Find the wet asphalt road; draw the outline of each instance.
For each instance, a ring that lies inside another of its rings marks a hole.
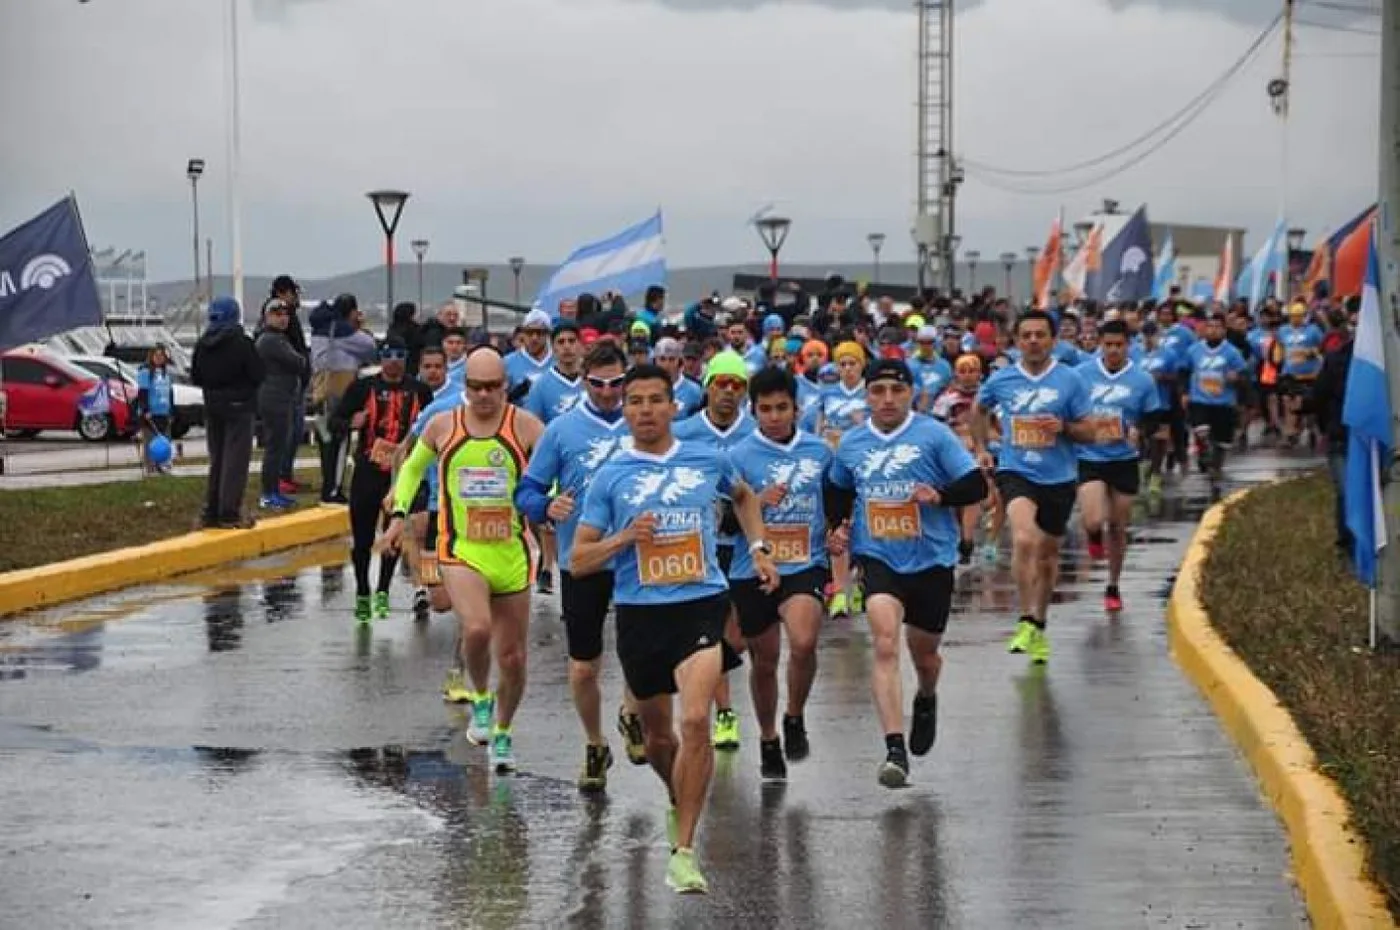
[[[1280,827],[1214,717],[1168,657],[1162,606],[1176,563],[1207,501],[1197,478],[1171,491],[1160,518],[1141,521],[1123,588],[1128,611],[1111,621],[1101,611],[1102,566],[1089,567],[1078,541],[1067,554],[1061,601],[1050,616],[1054,654],[1048,670],[1036,672],[1001,648],[1016,613],[1006,562],[964,573],[948,641],[938,746],[914,767],[912,788],[890,793],[874,781],[883,748],[868,694],[869,643],[860,620],[827,624],[809,717],[814,752],[783,785],[761,784],[744,671],[733,678],[746,740],[738,754],[721,755],[698,849],[713,893],[681,900],[664,887],[663,793],[651,773],[618,759],[606,800],[583,800],[573,787],[582,745],[567,693],[562,630],[553,598],[537,598],[528,688],[516,732],[521,775],[498,779],[461,736],[463,720],[437,698],[454,632],[446,617],[418,626],[407,612],[408,588],[396,590],[396,616],[361,635],[350,620],[353,583],[339,543],[0,623],[0,927],[255,927],[900,927],[1249,928],[1306,926]],[[1258,455],[1231,464],[1235,479],[1252,482],[1307,463]],[[621,679],[612,661],[605,675],[605,706],[615,707]]]

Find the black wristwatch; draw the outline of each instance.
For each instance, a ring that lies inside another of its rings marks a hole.
[[[391,513],[391,519],[395,519],[406,520],[407,515],[405,511],[401,510],[396,510]]]

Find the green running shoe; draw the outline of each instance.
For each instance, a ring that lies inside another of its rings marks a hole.
[[[489,692],[471,694],[472,709],[471,722],[468,727],[466,735],[469,741],[476,745],[484,745],[491,740],[494,715],[494,695]]]
[[[613,766],[613,758],[609,745],[596,746],[589,744],[586,748],[585,762],[578,780],[578,786],[581,792],[602,792],[607,788],[607,771]]]
[[[850,596],[850,611],[852,615],[857,615],[863,613],[865,608],[865,604],[864,600],[865,594],[862,584],[858,584],[853,586]]]
[[[442,690],[444,701],[456,704],[466,704],[471,703],[472,693],[466,688],[462,670],[454,668],[449,670],[446,676]]]
[[[367,623],[371,621],[372,617],[372,604],[370,596],[356,596],[355,603],[354,614],[355,620],[359,623]]]
[[[372,608],[373,618],[377,620],[386,620],[389,616],[389,599],[388,592],[375,592],[372,598]]]
[[[492,766],[497,775],[512,774],[516,768],[516,762],[513,753],[513,746],[512,735],[510,731],[497,728],[491,738],[490,754]]]
[[[1047,664],[1050,656],[1050,646],[1047,634],[1043,629],[1033,629],[1033,633],[1026,650],[1030,657],[1032,664],[1041,665]]]
[[[666,882],[669,887],[680,894],[704,894],[708,892],[708,883],[696,865],[694,851],[687,849],[677,849],[671,855],[667,871]]]
[[[738,718],[733,710],[721,710],[716,715],[713,732],[713,748],[724,751],[736,751],[740,745],[740,738]]]
[[[1006,645],[1006,650],[1013,654],[1027,653],[1033,635],[1038,631],[1035,625],[1025,620],[1020,620],[1017,625],[1015,632]]]

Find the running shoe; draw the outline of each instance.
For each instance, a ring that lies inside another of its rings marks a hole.
[[[708,883],[696,865],[694,851],[689,849],[677,849],[671,854],[666,877],[666,885],[680,894],[704,894],[708,892]]]
[[[963,540],[958,543],[959,564],[965,566],[970,565],[975,551],[975,542],[971,540]]]
[[[539,572],[537,580],[537,593],[544,595],[548,595],[553,593],[553,574],[549,569],[544,569]]]
[[[998,556],[998,548],[996,542],[985,542],[982,548],[982,553],[983,559],[988,565],[993,565],[997,562]]]
[[[827,613],[831,618],[848,617],[850,613],[847,596],[844,591],[837,591],[828,597],[827,602]]]
[[[775,738],[771,740],[761,740],[760,745],[761,769],[761,777],[767,780],[784,781],[787,777],[787,768],[780,739]]]
[[[491,730],[494,717],[494,695],[488,692],[471,694],[472,712],[472,718],[466,734],[469,741],[476,745],[485,745],[491,738]]]
[[[472,694],[466,687],[462,670],[454,668],[449,670],[445,679],[442,691],[444,701],[459,704],[466,704],[471,702]]]
[[[1159,474],[1150,476],[1148,483],[1148,492],[1151,497],[1160,499],[1163,493],[1163,477]]]
[[[713,731],[713,745],[715,749],[726,751],[736,751],[740,745],[739,723],[737,715],[732,709],[717,711]]]
[[[284,497],[279,494],[263,495],[259,501],[259,508],[265,510],[284,510],[289,508],[295,506],[295,502]]]
[[[372,602],[370,596],[366,595],[364,596],[356,596],[355,602],[354,615],[356,621],[360,623],[367,623],[371,621],[372,617]]]
[[[1032,663],[1036,665],[1046,665],[1050,656],[1050,645],[1047,632],[1043,629],[1032,627],[1033,632],[1026,649]]]
[[[1095,561],[1102,561],[1106,555],[1106,546],[1102,540],[1096,542],[1091,540],[1088,543],[1087,547],[1090,558]]]
[[[1105,592],[1103,601],[1106,612],[1111,613],[1118,613],[1122,611],[1124,606],[1121,596],[1116,586],[1108,586]]]
[[[431,610],[430,600],[426,589],[420,588],[415,591],[413,601],[413,610],[416,620],[421,621],[425,621],[429,619]]]
[[[578,781],[579,790],[586,792],[600,792],[605,790],[607,782],[607,771],[613,766],[613,759],[609,745],[596,746],[589,743],[586,747],[585,762]]]
[[[372,600],[372,610],[374,619],[379,620],[384,620],[388,619],[390,610],[389,596],[387,591],[379,591],[374,594]]]
[[[515,771],[516,763],[513,753],[513,743],[510,731],[498,728],[491,736],[490,757],[493,770],[498,774],[508,774]]]
[[[1028,652],[1030,643],[1034,635],[1038,631],[1035,625],[1029,621],[1024,619],[1018,622],[1014,634],[1007,643],[1006,650],[1013,654],[1020,654]]]
[[[879,783],[885,787],[893,789],[905,787],[909,781],[909,764],[906,751],[902,748],[890,748],[887,752],[887,757],[881,765],[878,774]]]
[[[852,615],[857,615],[863,613],[865,608],[865,604],[864,600],[865,594],[862,584],[857,584],[852,587],[850,598],[850,610]]]
[[[278,493],[285,497],[291,497],[299,493],[300,488],[297,482],[293,480],[284,480],[278,482]]]
[[[783,735],[782,740],[786,756],[789,761],[800,761],[806,759],[810,753],[810,746],[803,716],[795,716],[785,715],[782,722]]]
[[[630,714],[619,708],[617,723],[617,728],[624,740],[625,751],[629,761],[635,765],[646,765],[648,761],[646,751],[644,733],[640,716],[636,714]]]
[[[937,719],[937,693],[929,695],[916,694],[913,703],[912,717],[909,741],[909,752],[916,756],[922,756],[928,753],[936,741]]]

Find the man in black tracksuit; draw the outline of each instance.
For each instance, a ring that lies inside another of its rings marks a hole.
[[[353,473],[348,497],[353,540],[352,559],[356,581],[356,619],[362,622],[375,618],[386,619],[389,611],[388,591],[398,559],[394,553],[381,553],[378,585],[371,600],[369,569],[372,549],[383,512],[383,502],[390,489],[394,455],[420,411],[432,401],[432,390],[406,375],[408,348],[401,340],[388,339],[380,352],[381,373],[352,383],[330,418],[329,427],[333,435],[344,436],[358,429],[360,437],[353,456]]]
[[[220,297],[209,303],[207,328],[195,345],[191,374],[192,383],[204,390],[207,441],[210,459],[205,506],[200,521],[204,527],[247,528],[253,525],[252,518],[242,512],[242,501],[246,489],[253,441],[253,423],[258,387],[264,377],[264,368],[250,336],[242,329],[240,306],[232,298]]]

